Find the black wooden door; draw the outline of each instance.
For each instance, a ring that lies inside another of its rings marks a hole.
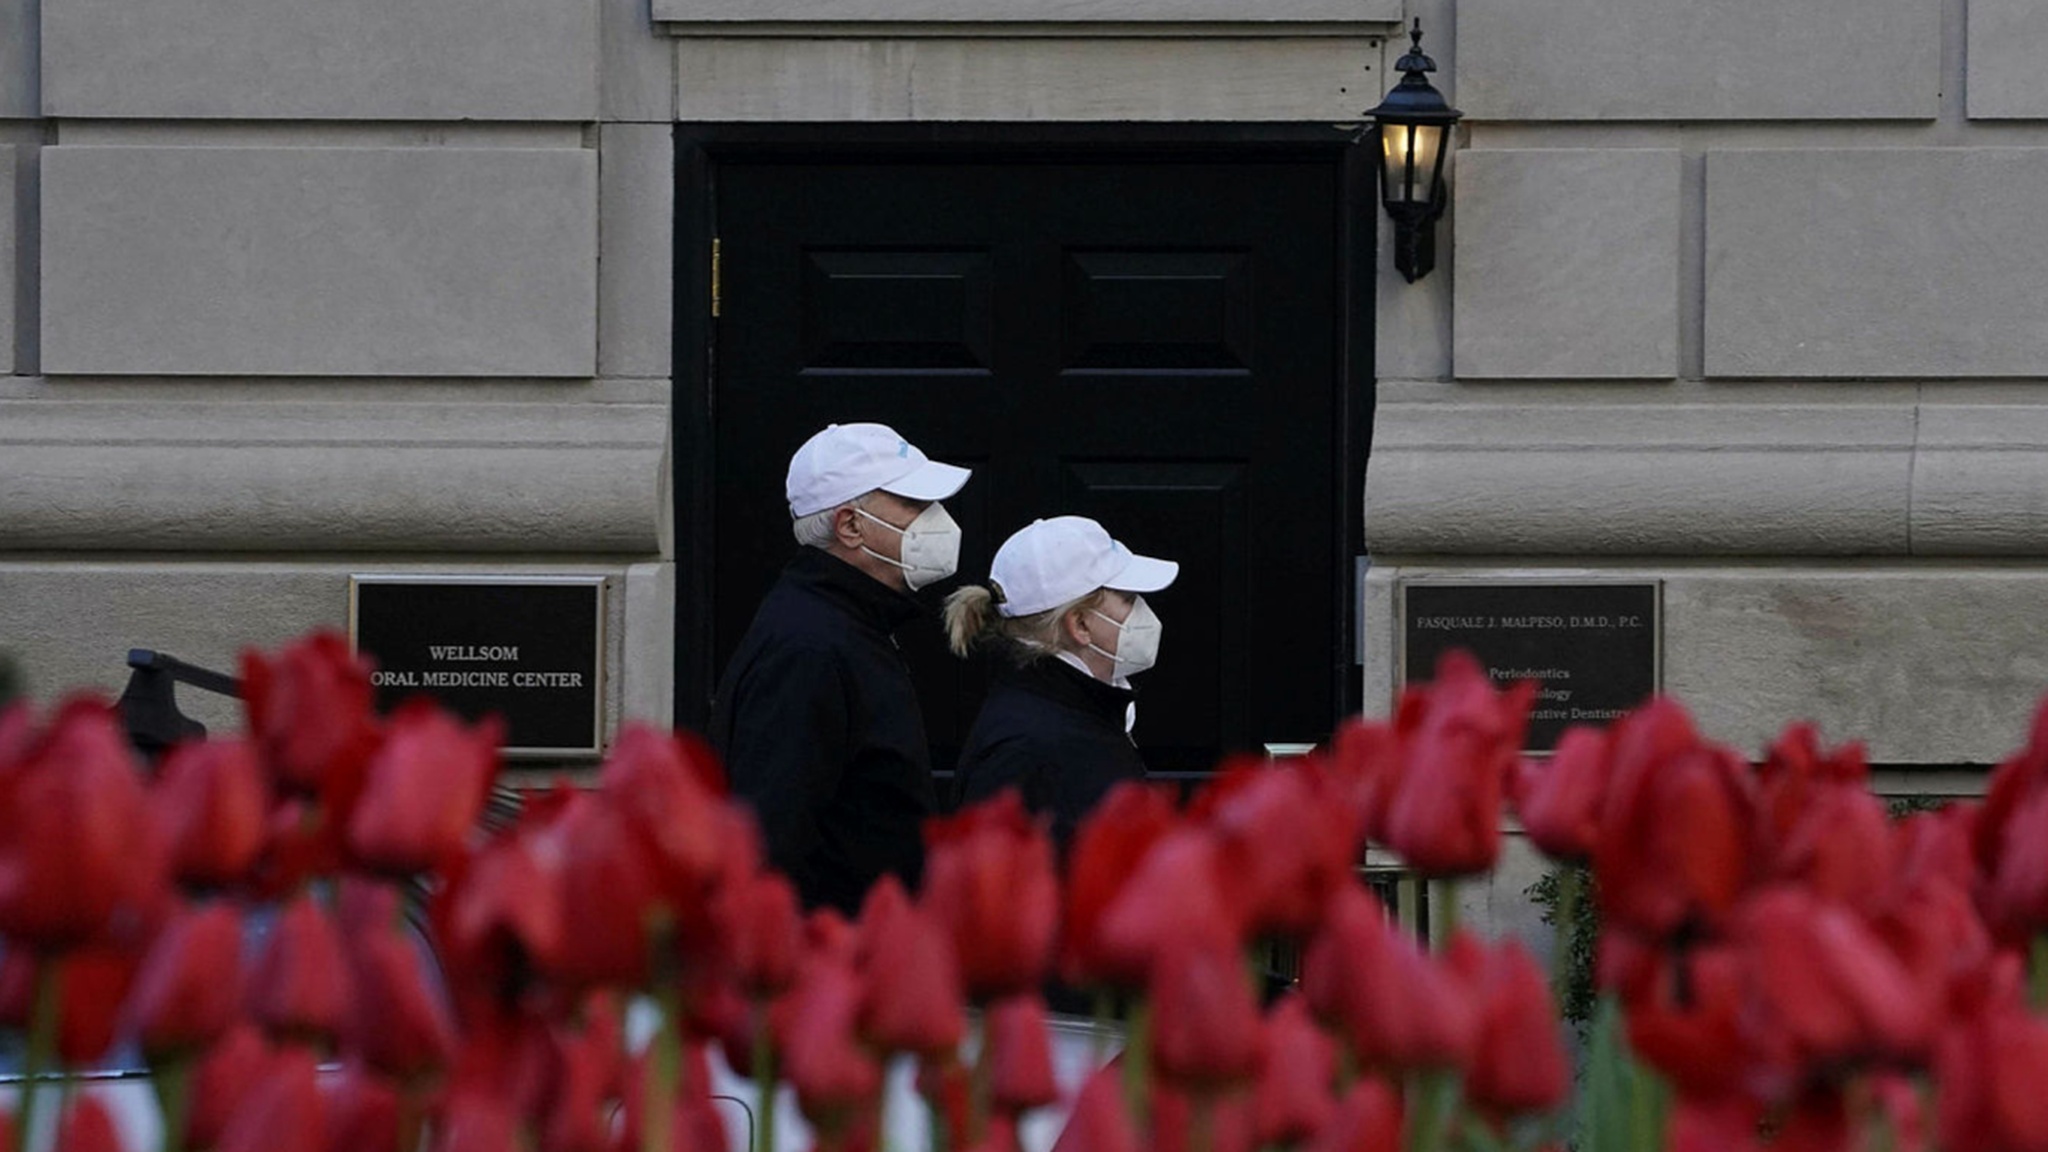
[[[1092,515],[1136,550],[1181,562],[1179,582],[1149,599],[1166,625],[1159,666],[1141,677],[1137,741],[1154,771],[1205,772],[1223,752],[1325,737],[1337,716],[1348,641],[1340,616],[1350,577],[1340,503],[1339,255],[1340,163],[1310,159],[1038,159],[1028,160],[888,159],[844,163],[760,158],[718,163],[710,173],[723,286],[711,380],[711,653],[721,667],[792,548],[781,486],[789,453],[827,422],[887,422],[935,458],[975,468],[975,479],[947,505],[963,526],[962,576],[981,578],[1000,540],[1036,516]],[[936,769],[950,769],[984,687],[980,673],[945,653],[936,621],[900,638],[923,693]],[[925,593],[935,605],[953,581]]]

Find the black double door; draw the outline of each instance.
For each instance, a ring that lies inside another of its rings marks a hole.
[[[961,577],[982,578],[1000,541],[1033,518],[1073,513],[1094,517],[1137,551],[1180,561],[1180,580],[1149,599],[1166,625],[1158,667],[1142,676],[1136,740],[1155,772],[1207,772],[1224,752],[1324,739],[1339,714],[1348,647],[1342,603],[1351,582],[1340,505],[1339,164],[1317,159],[946,160],[910,158],[841,163],[763,159],[719,163],[711,175],[722,288],[710,379],[712,664],[721,667],[793,545],[782,488],[788,456],[807,436],[831,422],[884,421],[938,459],[973,467],[974,479],[946,505],[964,529]],[[923,695],[935,769],[950,770],[985,688],[984,672],[947,654],[935,619],[899,636]],[[924,593],[935,605],[954,580]]]

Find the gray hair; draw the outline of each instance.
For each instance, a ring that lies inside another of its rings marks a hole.
[[[850,508],[866,508],[870,493],[864,493],[852,499],[808,515],[794,518],[791,524],[793,536],[800,545],[822,549],[828,549],[835,538],[833,523],[839,510]]]

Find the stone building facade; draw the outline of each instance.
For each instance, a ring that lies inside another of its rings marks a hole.
[[[1373,414],[1360,503],[1371,564],[1354,601],[1363,707],[1383,710],[1395,687],[1396,589],[1413,577],[1638,577],[1662,582],[1664,680],[1714,736],[1752,748],[1794,716],[1866,741],[1890,788],[1956,790],[2019,742],[2048,674],[2048,148],[2048,9],[2030,0],[1015,0],[149,0],[0,0],[0,367],[0,636],[40,695],[74,683],[119,686],[126,647],[152,646],[204,665],[344,619],[351,572],[570,572],[610,578],[607,717],[675,717],[679,529],[691,524],[680,366],[704,351],[679,343],[676,311],[699,261],[677,259],[677,125],[811,124],[1002,123],[1356,125],[1384,87],[1407,20],[1421,18],[1443,90],[1465,112],[1436,273],[1410,285],[1392,270],[1383,213],[1371,294]],[[188,710],[218,725],[233,712],[201,697]]]

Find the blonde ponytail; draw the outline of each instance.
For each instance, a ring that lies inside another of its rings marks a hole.
[[[994,631],[996,618],[994,597],[989,587],[969,583],[952,592],[944,602],[942,619],[950,650],[958,657],[965,658],[983,639],[985,634]]]

